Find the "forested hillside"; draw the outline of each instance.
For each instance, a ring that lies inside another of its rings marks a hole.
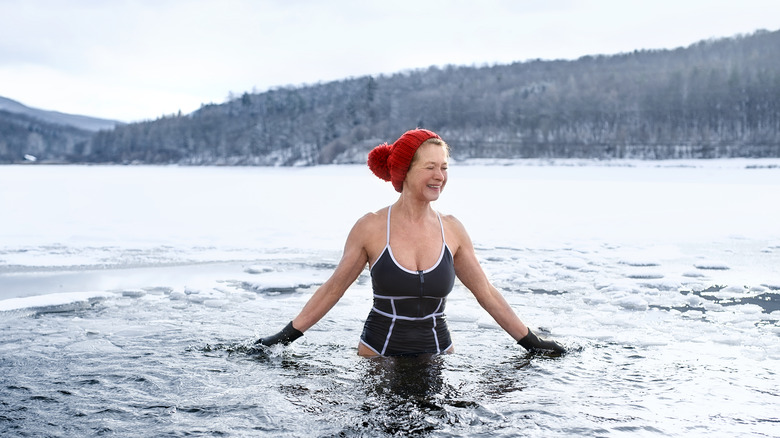
[[[424,127],[437,131],[451,144],[455,158],[484,157],[567,157],[667,159],[671,158],[752,157],[780,157],[780,32],[759,31],[751,35],[705,41],[677,50],[647,50],[611,56],[591,56],[572,61],[533,61],[481,67],[452,66],[278,89],[256,94],[245,93],[222,105],[208,104],[192,114],[164,117],[154,121],[127,125],[99,132],[79,146],[65,149],[52,143],[46,158],[85,162],[275,165],[305,165],[364,161],[367,150],[383,141],[392,141],[409,128]]]
[[[0,163],[10,163],[23,161],[25,156],[44,157],[49,160],[56,160],[60,161],[67,157],[72,157],[77,160],[84,160],[83,148],[90,142],[93,132],[71,126],[67,126],[43,121],[27,115],[0,110]]]

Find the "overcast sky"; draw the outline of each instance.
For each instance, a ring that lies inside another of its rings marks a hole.
[[[581,56],[686,46],[701,40],[780,29],[780,1],[776,0],[448,0],[353,0],[134,0],[0,0],[0,95],[32,107],[127,121],[138,121],[178,112],[189,113],[205,103],[223,103],[230,93],[261,92],[277,86],[309,84],[353,77],[391,73],[437,65],[479,65],[540,59],[575,59]]]

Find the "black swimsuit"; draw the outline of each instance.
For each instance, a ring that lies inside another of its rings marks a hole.
[[[379,355],[388,356],[433,353],[441,353],[449,349],[452,344],[444,313],[446,298],[453,288],[455,277],[453,257],[445,241],[443,225],[440,216],[439,220],[442,231],[442,249],[439,259],[433,267],[420,271],[406,269],[395,260],[390,245],[390,208],[388,208],[387,225],[387,243],[383,251],[370,270],[374,295],[374,304],[366,320],[360,342]]]

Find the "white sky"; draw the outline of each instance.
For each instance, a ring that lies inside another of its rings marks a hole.
[[[541,59],[575,59],[581,56],[686,46],[701,40],[780,29],[780,0],[471,0],[394,0],[390,1],[316,0],[0,0],[0,95],[32,107],[127,121],[150,119],[180,111],[190,113],[205,103],[223,103],[230,93],[261,92],[273,87],[306,84],[427,67],[433,65],[477,65]]]

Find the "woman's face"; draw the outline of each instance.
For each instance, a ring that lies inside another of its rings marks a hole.
[[[408,191],[417,194],[427,201],[434,201],[438,198],[447,182],[448,154],[444,146],[433,143],[426,143],[419,147],[404,181],[404,192]]]

